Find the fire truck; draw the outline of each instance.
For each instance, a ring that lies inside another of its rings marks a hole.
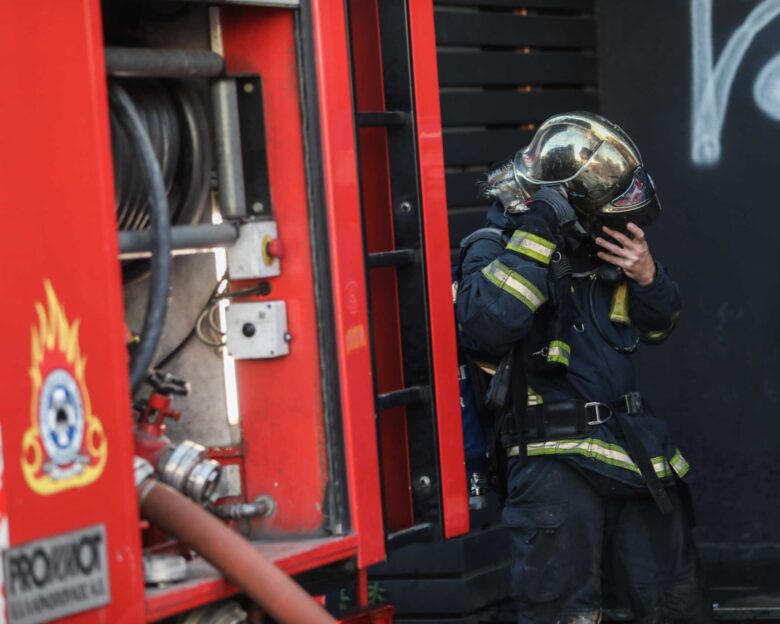
[[[594,110],[623,125],[640,146],[665,204],[661,225],[652,230],[652,247],[681,285],[686,306],[679,329],[661,349],[645,349],[637,362],[643,389],[675,433],[700,478],[695,490],[698,542],[718,619],[777,621],[780,555],[775,478],[778,452],[776,304],[769,268],[776,264],[775,153],[779,138],[774,91],[779,20],[772,2],[651,2],[624,0],[0,0],[0,206],[5,216],[0,255],[3,288],[0,447],[0,623],[70,622],[374,622],[470,624],[512,621],[511,609],[483,614],[508,596],[509,544],[492,508],[476,513],[468,508],[450,273],[451,254],[461,237],[483,225],[486,206],[476,186],[491,166],[530,141],[539,122],[563,110]],[[717,125],[705,92],[723,86]],[[628,621],[631,615],[605,607],[605,621]],[[718,148],[701,155],[702,136]]]
[[[329,622],[320,597],[348,586],[355,608],[337,616],[348,622],[390,622],[393,605],[369,605],[367,567],[384,560],[389,549],[418,540],[445,540],[469,531],[458,383],[432,0],[251,0],[216,2],[47,0],[0,3],[0,117],[3,121],[0,201],[7,219],[1,242],[4,291],[3,417],[0,423],[0,548],[3,552],[1,622],[263,622]]]

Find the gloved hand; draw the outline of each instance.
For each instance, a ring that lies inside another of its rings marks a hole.
[[[526,204],[530,210],[522,216],[522,228],[547,239],[556,244],[559,250],[564,251],[567,247],[571,247],[573,242],[571,236],[579,226],[575,211],[560,191],[552,187],[542,187]]]
[[[550,228],[553,232],[562,232],[577,221],[577,216],[573,208],[568,201],[560,191],[553,187],[543,187],[536,193],[531,198],[527,204],[530,209],[532,214],[535,213],[545,220]]]

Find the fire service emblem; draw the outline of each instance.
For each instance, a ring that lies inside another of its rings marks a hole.
[[[79,341],[79,318],[70,322],[50,282],[46,280],[44,284],[46,303],[35,303],[37,322],[32,328],[31,363],[29,371],[32,392],[30,413],[31,425],[24,434],[21,462],[25,480],[34,491],[42,495],[54,494],[72,488],[85,486],[95,481],[103,472],[107,458],[107,442],[101,421],[92,412],[85,376],[86,357],[81,355]]]

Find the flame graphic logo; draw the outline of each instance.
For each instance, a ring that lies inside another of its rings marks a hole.
[[[30,413],[31,425],[23,435],[21,464],[25,479],[32,490],[41,495],[51,495],[71,488],[87,486],[97,480],[103,472],[107,460],[108,446],[101,421],[93,414],[85,378],[86,357],[81,355],[79,341],[79,319],[69,321],[51,283],[45,279],[44,284],[46,302],[34,304],[38,323],[32,326],[30,379],[32,392]]]

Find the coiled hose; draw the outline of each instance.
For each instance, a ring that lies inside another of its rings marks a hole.
[[[190,224],[200,222],[208,201],[213,163],[213,157],[207,116],[200,99],[193,89],[183,82],[142,80],[123,81],[122,86],[135,107],[159,163],[169,207],[170,221],[176,224]],[[119,112],[112,107],[110,115],[113,159],[115,163],[116,219],[120,230],[141,230],[149,227],[151,217],[148,198],[143,180],[144,173],[136,156],[135,142],[119,118]],[[126,284],[148,276],[149,266],[148,260],[131,260],[123,263],[123,277]]]
[[[171,260],[171,236],[168,199],[162,170],[152,143],[138,111],[124,88],[113,81],[109,86],[109,92],[111,108],[127,138],[125,158],[119,160],[115,157],[115,171],[133,167],[128,163],[136,163],[138,167],[131,192],[139,198],[143,192],[148,199],[152,247],[150,291],[140,341],[131,361],[130,372],[131,391],[135,392],[143,381],[154,356],[164,325],[170,286]]]

